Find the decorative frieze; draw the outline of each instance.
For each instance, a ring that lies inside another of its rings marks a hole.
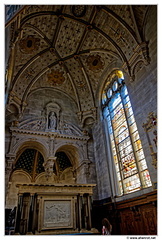
[[[32,193],[36,193],[43,196],[43,195],[50,194],[58,195],[60,193],[64,193],[70,195],[76,194],[76,190],[77,188],[77,193],[83,194],[86,193],[93,195],[93,188],[97,185],[95,184],[67,184],[55,183],[53,184],[17,184],[16,187],[18,187],[19,191],[19,193],[29,192]]]

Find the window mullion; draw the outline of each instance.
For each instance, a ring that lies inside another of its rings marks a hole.
[[[114,142],[116,150],[118,162],[119,167],[119,171],[121,179],[122,186],[123,190],[123,194],[127,193],[125,191],[124,183],[123,182],[124,178],[122,172],[121,163],[121,159],[118,146],[115,139],[117,139],[115,137],[114,130],[114,128],[112,132],[113,136]],[[112,117],[111,119],[111,114],[108,115],[110,115],[110,119],[112,128],[113,128]]]
[[[143,187],[143,183],[140,168],[139,170],[138,162],[136,158],[136,153],[132,139],[132,135],[130,131],[128,119],[124,103],[123,99],[120,92],[119,92],[121,99],[121,100],[123,107],[124,111],[127,124],[128,128],[128,130],[129,134],[132,147],[135,158],[135,160],[137,168],[139,175],[141,185],[141,189]]]
[[[36,174],[36,170],[38,159],[38,153],[40,152],[36,151],[35,154],[33,162],[34,162],[32,174],[32,182],[34,182]]]

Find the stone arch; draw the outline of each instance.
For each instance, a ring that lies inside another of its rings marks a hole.
[[[101,103],[102,96],[105,86],[110,84],[111,80],[110,82],[109,79],[113,73],[114,72],[117,70],[122,71],[124,75],[124,81],[127,82],[130,77],[129,77],[127,72],[123,71],[125,70],[121,68],[123,67],[118,67],[117,64],[115,68],[115,66],[112,68],[107,70],[107,72],[105,74],[103,79],[105,80],[100,81],[101,83],[97,91],[97,93],[96,97],[97,103],[96,103],[98,107],[98,115],[101,120],[102,118]]]
[[[46,183],[47,181],[45,174],[45,172],[41,172],[43,173],[38,174],[38,176],[36,176],[35,181],[36,184]]]
[[[89,116],[85,118],[83,124],[83,126],[93,125],[95,121],[95,118],[93,116]]]
[[[17,144],[16,144],[12,150],[13,150],[13,154],[15,154],[16,155],[15,164],[18,158],[27,148],[31,148],[39,151],[42,155],[45,161],[45,159],[46,159],[48,155],[48,150],[46,145],[38,140],[24,139],[25,140],[20,139]]]
[[[73,183],[77,182],[76,181],[76,177],[75,179],[76,174],[74,172],[72,167],[69,167],[67,168],[61,173],[60,178],[60,182]]]
[[[14,170],[10,176],[9,186],[6,198],[6,202],[7,208],[12,209],[16,206],[17,206],[17,202],[18,200],[17,196],[18,192],[18,188],[15,186],[20,183],[22,184],[22,183],[26,184],[31,183],[31,177],[26,171],[20,170],[15,170],[15,172]]]
[[[6,121],[8,122],[12,122],[17,120],[19,116],[20,112],[20,108],[19,108],[18,104],[17,104],[12,100],[10,104],[9,103],[6,109]]]
[[[75,168],[79,166],[79,162],[80,162],[82,158],[80,153],[78,145],[74,144],[60,144],[62,145],[58,145],[55,151],[55,155],[57,152],[61,152],[61,151],[65,153],[68,157],[74,169]]]

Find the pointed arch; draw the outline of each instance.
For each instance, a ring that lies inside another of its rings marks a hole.
[[[102,93],[101,104],[102,112],[102,116],[105,121],[106,126],[108,130],[107,134],[111,144],[111,149],[116,172],[118,181],[118,187],[120,190],[120,195],[129,193],[145,188],[152,186],[152,185],[148,169],[143,150],[136,123],[134,115],[126,85],[124,79],[124,75],[122,71],[118,70],[114,70],[110,74],[104,87]]]

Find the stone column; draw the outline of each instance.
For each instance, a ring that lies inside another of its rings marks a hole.
[[[82,228],[82,198],[84,197],[79,194],[78,197],[78,230],[80,231]]]
[[[23,200],[23,194],[19,194],[18,197],[18,203],[16,216],[15,227],[15,233],[19,233],[20,223],[22,210]]]
[[[34,194],[31,194],[30,197],[30,207],[29,211],[28,226],[28,232],[32,232],[33,221],[34,213]]]
[[[87,196],[87,200],[88,214],[88,227],[87,225],[89,231],[90,229],[91,231],[92,226],[91,213],[91,196],[89,195]]]
[[[11,173],[13,169],[13,164],[15,161],[16,156],[13,154],[8,154],[6,155],[6,159],[5,174],[5,196],[7,195],[8,191],[9,184],[9,180],[11,175]]]
[[[38,210],[38,225],[37,228],[39,233],[41,230],[42,215],[42,198],[43,197],[39,196],[37,198],[38,203],[37,201],[38,206],[37,204]]]

